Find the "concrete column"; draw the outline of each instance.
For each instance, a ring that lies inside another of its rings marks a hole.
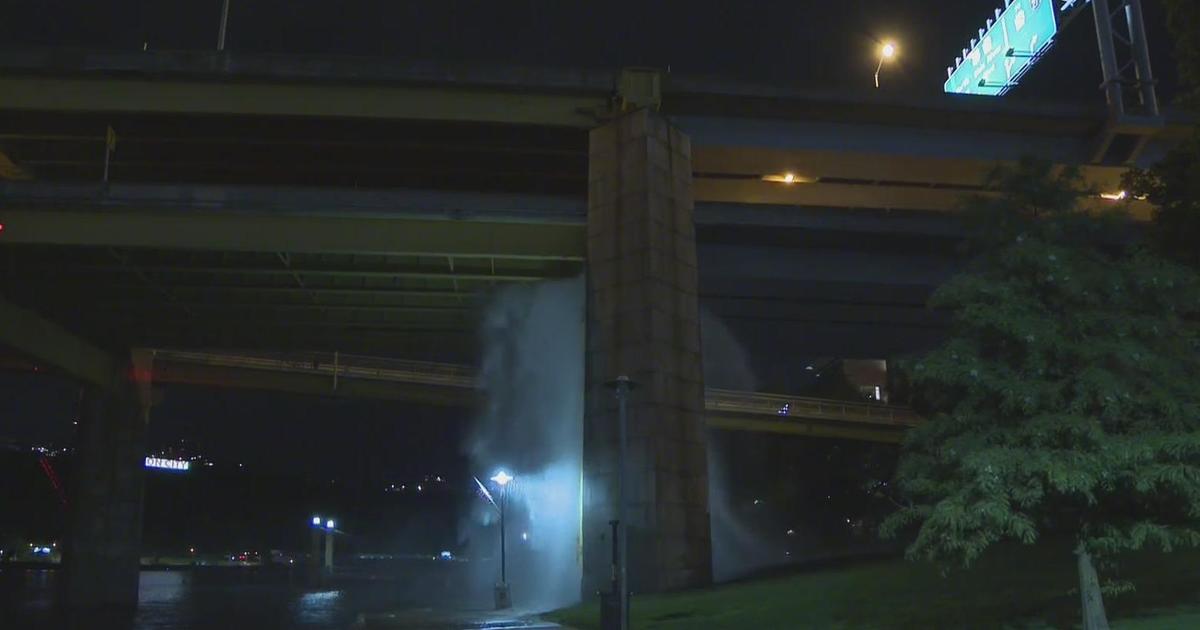
[[[68,524],[62,567],[61,602],[69,608],[135,608],[137,604],[143,507],[145,436],[149,405],[149,367],[139,355],[129,367],[128,374],[114,375],[115,386],[108,388],[87,385],[82,392],[75,448],[75,469],[70,490]]]
[[[603,384],[626,374],[638,385],[630,397],[627,508],[629,519],[629,582],[633,592],[659,591],[708,584],[711,580],[711,551],[707,489],[706,434],[703,419],[704,388],[701,358],[690,149],[689,139],[656,113],[644,109],[627,114],[591,132],[589,165],[587,382],[584,441],[584,595],[589,598],[611,580],[611,545],[609,521],[617,516],[617,407],[613,393]]]

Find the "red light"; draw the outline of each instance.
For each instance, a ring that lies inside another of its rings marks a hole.
[[[0,233],[2,233],[3,232],[5,227],[3,223],[0,223]]]

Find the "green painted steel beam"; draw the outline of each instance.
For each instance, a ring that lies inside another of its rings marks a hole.
[[[449,281],[456,280],[470,280],[508,282],[530,282],[558,276],[551,273],[540,274],[536,273],[517,274],[509,272],[491,273],[456,271],[435,271],[410,265],[404,266],[397,265],[391,270],[372,268],[357,269],[349,268],[278,268],[239,266],[183,266],[137,265],[138,271],[151,274],[186,274],[287,276],[291,275],[360,278],[399,278]],[[118,274],[130,273],[128,269],[120,266],[106,265],[59,265],[48,268],[60,272]]]
[[[82,381],[107,388],[114,386],[118,375],[118,363],[111,355],[28,309],[0,300],[0,343],[28,356],[38,362],[54,368]]]
[[[406,219],[356,216],[335,217],[193,212],[82,211],[8,208],[0,210],[4,243],[227,251],[435,256],[443,257],[583,261],[586,250],[586,228],[575,225]]]
[[[79,112],[132,112],[182,114],[295,116],[481,122],[589,128],[596,125],[597,116],[608,110],[609,95],[604,93],[559,93],[492,89],[368,84],[231,81],[197,81],[15,76],[0,76],[0,110],[25,110]]]

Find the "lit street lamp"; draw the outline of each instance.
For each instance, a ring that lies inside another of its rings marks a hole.
[[[874,76],[875,87],[879,89],[879,77],[883,62],[893,60],[898,51],[894,42],[888,41],[884,41],[880,46],[878,50],[879,56],[879,61]]]
[[[506,577],[506,552],[505,529],[505,512],[507,492],[506,487],[514,478],[502,469],[489,479],[500,487],[500,497],[497,507],[499,512],[501,563],[501,579],[496,588],[495,597],[496,609],[506,609],[511,607],[510,595]]]

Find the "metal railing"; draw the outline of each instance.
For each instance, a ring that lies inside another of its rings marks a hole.
[[[338,379],[350,378],[471,389],[476,389],[477,379],[473,369],[465,365],[331,353],[310,353],[235,354],[164,350],[156,350],[156,361],[194,364],[210,366],[327,376],[335,387]],[[795,420],[822,420],[902,427],[915,427],[921,420],[909,408],[900,406],[709,388],[705,391],[705,407],[707,411],[741,415],[770,416],[782,421]]]
[[[790,418],[817,419],[910,427],[919,423],[919,418],[909,408],[900,406],[760,393],[708,388],[705,395],[705,410],[752,415],[769,415],[778,417],[782,422]]]
[[[371,357],[333,353],[297,353],[256,355],[157,350],[155,360],[223,367],[321,375],[337,378],[352,378],[464,388],[474,388],[476,383],[475,375],[468,367],[454,364]]]

